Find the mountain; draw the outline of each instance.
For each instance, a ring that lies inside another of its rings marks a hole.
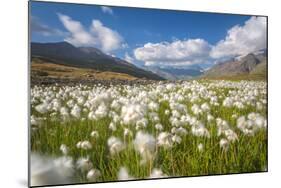
[[[92,69],[72,67],[59,64],[54,61],[47,59],[39,57],[33,57],[31,60],[31,82],[34,84],[39,84],[43,82],[45,83],[58,82],[63,83],[61,82],[70,83],[89,82],[90,84],[93,80],[106,81],[111,81],[115,80],[122,81],[132,81],[137,80],[137,78],[127,74],[123,73],[119,73],[107,71],[102,72]]]
[[[56,64],[73,67],[79,68],[92,69],[99,71],[105,71],[128,74],[137,78],[153,80],[163,80],[163,78],[149,71],[141,69],[132,64],[125,61],[119,58],[113,57],[104,53],[100,50],[96,48],[90,47],[76,47],[67,42],[47,43],[39,43],[31,42],[31,57],[44,58],[44,60],[49,60]]]
[[[203,77],[208,78],[230,77],[236,77],[243,76],[243,79],[246,75],[251,77],[256,76],[260,78],[264,78],[264,80],[267,76],[267,56],[266,51],[259,51],[261,52],[251,53],[244,56],[237,57],[228,61],[222,63],[218,63],[209,69],[204,73]]]
[[[145,69],[148,70],[149,70],[162,77],[169,80],[185,80],[193,78],[199,76],[203,74],[203,69],[199,66],[197,65],[193,65],[188,67],[180,69],[181,68],[165,67],[150,67],[146,66]]]

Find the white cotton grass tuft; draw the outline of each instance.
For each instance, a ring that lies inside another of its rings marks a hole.
[[[99,136],[99,135],[98,131],[95,131],[95,130],[91,132],[91,137],[96,138],[100,137]]]
[[[129,175],[127,168],[123,167],[122,166],[119,170],[118,175],[118,180],[130,180],[135,179],[133,176]]]
[[[31,115],[30,121],[30,125],[31,124],[33,128],[40,128],[43,122],[43,118],[39,117],[35,117],[34,115]]]
[[[155,152],[156,142],[155,138],[151,135],[142,131],[138,131],[136,134],[134,141],[134,146],[135,150],[139,152],[142,158],[142,159],[141,163],[143,164],[154,159]]]
[[[123,133],[124,137],[130,137],[134,134],[133,133],[130,129],[126,128],[125,128]]]
[[[223,106],[228,107],[229,107],[233,106],[233,102],[232,98],[228,97],[226,97],[223,102]]]
[[[64,107],[61,107],[60,109],[60,113],[64,120],[65,119],[69,117],[69,113],[68,108]]]
[[[80,149],[88,150],[92,149],[92,145],[89,141],[85,140],[86,141],[79,141],[76,145],[77,148]]]
[[[214,117],[210,114],[208,114],[207,117],[207,121],[210,122],[214,120]]]
[[[128,104],[130,105],[123,106],[121,112],[121,116],[124,124],[127,125],[135,125],[137,121],[142,120],[144,117],[146,113],[146,108],[143,106],[139,104]]]
[[[166,132],[162,132],[158,135],[157,140],[157,146],[161,146],[165,148],[165,149],[170,148],[171,148],[173,144],[172,135],[170,133]]]
[[[117,154],[123,150],[125,149],[125,145],[119,138],[112,136],[107,140],[107,142],[109,149],[111,155],[113,155]]]
[[[182,138],[181,137],[177,135],[173,135],[172,137],[172,141],[175,143],[180,144],[182,142]]]
[[[112,122],[109,124],[109,129],[113,131],[116,131],[117,129],[116,124]]]
[[[238,140],[238,136],[237,135],[233,130],[229,129],[228,129],[224,131],[224,134],[226,137],[230,142],[234,142],[234,141]]]
[[[149,118],[152,122],[157,123],[161,120],[160,119],[157,113],[155,112],[150,112],[149,114]]]
[[[79,119],[81,114],[81,108],[77,105],[76,105],[72,108],[71,113],[71,115],[76,118]]]
[[[84,97],[80,96],[77,100],[77,102],[79,105],[83,105],[85,101]]]
[[[60,149],[61,152],[65,155],[69,154],[68,153],[68,148],[65,144],[61,144]]]
[[[150,102],[148,105],[149,110],[154,111],[158,111],[159,109],[159,104],[155,102]]]
[[[253,136],[255,132],[259,130],[267,127],[267,121],[264,117],[257,113],[249,113],[247,117],[243,116],[242,116],[237,119],[237,128],[238,128],[246,135],[248,135]]]
[[[95,112],[95,116],[98,120],[99,119],[106,117],[108,112],[107,106],[103,103],[101,103],[101,104],[97,109]]]
[[[80,149],[81,147],[82,141],[80,141],[76,144],[76,148]]]
[[[167,175],[163,173],[161,169],[155,168],[154,168],[151,173],[149,177],[149,178],[153,179],[154,178],[162,178],[167,177]]]
[[[76,165],[77,169],[81,170],[83,172],[89,171],[93,166],[92,162],[90,161],[89,157],[81,157],[76,161]]]
[[[204,145],[201,143],[199,143],[197,147],[199,152],[202,152],[204,149]]]
[[[92,148],[92,144],[88,141],[83,141],[81,144],[81,148],[85,150],[93,149]]]
[[[72,108],[74,106],[75,102],[71,99],[68,101],[66,102],[68,103],[66,103],[68,107]]]
[[[158,122],[155,126],[156,130],[161,131],[163,130],[163,125],[159,123]]]
[[[88,181],[95,182],[98,180],[101,175],[101,174],[100,170],[96,169],[92,169],[87,173],[87,177],[86,175]]]
[[[203,112],[201,108],[196,104],[192,104],[194,105],[191,107],[192,112],[196,115],[198,115],[202,113]]]
[[[177,129],[177,127],[173,127],[171,130],[172,133],[175,134],[183,136],[187,135],[188,133],[186,129],[182,127],[178,127]]]
[[[36,111],[42,114],[44,114],[48,112],[48,104],[44,103],[37,105],[35,108]]]
[[[208,104],[207,103],[203,103],[201,106],[201,108],[203,112],[207,112],[210,111],[210,108]]]
[[[44,156],[44,157],[38,154],[31,153],[31,186],[53,185],[54,184],[66,184],[73,183],[73,176],[74,170],[73,161],[71,157],[67,157],[53,158]]]
[[[220,147],[225,151],[227,151],[229,147],[229,141],[227,139],[223,138],[222,138],[219,143]]]
[[[170,112],[167,108],[164,112],[166,116],[170,115]]]
[[[148,120],[145,118],[143,118],[139,120],[136,122],[136,130],[139,130],[143,128],[146,128],[148,124]]]
[[[191,133],[195,136],[201,137],[205,137],[209,138],[210,136],[210,134],[208,130],[204,125],[204,124],[199,121],[195,121],[194,124],[191,129]]]
[[[97,120],[97,117],[96,117],[94,112],[92,111],[91,110],[88,114],[88,119],[91,120]]]

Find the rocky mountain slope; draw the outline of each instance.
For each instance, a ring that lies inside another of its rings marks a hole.
[[[248,54],[245,56],[237,58],[234,59],[223,63],[219,63],[215,65],[208,70],[204,73],[203,77],[207,78],[226,77],[230,77],[243,75],[243,76],[247,75],[252,76],[254,75],[265,78],[267,77],[267,56],[265,52],[261,53],[256,53],[258,54],[252,53]]]

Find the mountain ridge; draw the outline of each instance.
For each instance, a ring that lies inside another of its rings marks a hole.
[[[160,80],[164,80],[163,78],[153,73],[139,68],[134,65],[127,62],[119,58],[113,57],[104,53],[100,50],[96,48],[90,47],[76,47],[71,44],[67,42],[46,43],[42,43],[32,42],[31,45],[31,57],[38,57],[50,59],[57,63],[67,66],[82,68],[95,69],[101,71],[108,71],[128,74],[135,77],[142,79]]]
[[[267,56],[265,51],[262,53],[250,53],[242,57],[237,58],[233,58],[233,59],[222,63],[218,63],[209,69],[204,73],[202,77],[206,78],[227,77],[232,77],[242,75],[244,76],[249,75],[259,75],[257,76],[266,78],[267,76]]]
[[[164,67],[144,67],[144,68],[153,72],[156,74],[169,80],[186,80],[197,77],[203,74],[203,69],[199,66],[188,66],[190,67],[182,68]]]

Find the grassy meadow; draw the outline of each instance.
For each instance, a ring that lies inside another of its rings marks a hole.
[[[193,176],[267,171],[267,86],[265,81],[244,81],[200,80],[198,81],[187,81],[171,83],[161,82],[145,85],[119,85],[109,86],[97,85],[89,86],[85,85],[69,86],[56,85],[46,86],[32,86],[31,91],[31,185],[41,185],[92,182],[98,182],[183,176]],[[57,178],[53,178],[51,174],[55,174]]]

